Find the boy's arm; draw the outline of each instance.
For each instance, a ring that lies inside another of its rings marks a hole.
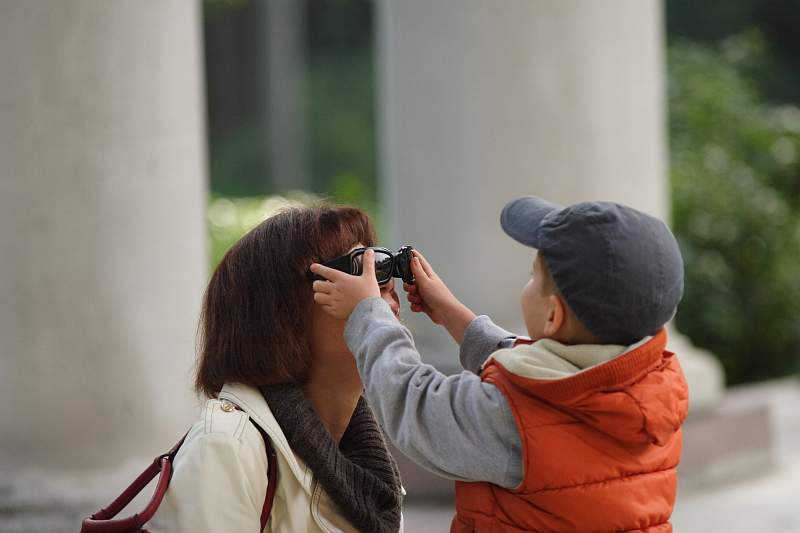
[[[477,316],[466,306],[456,298],[419,251],[415,250],[411,265],[412,271],[416,279],[416,284],[403,283],[412,312],[425,312],[434,323],[443,326],[460,346],[460,360],[463,368],[478,374],[481,366],[488,356],[497,349],[511,346],[516,338],[513,334],[495,325],[488,316]]]
[[[517,336],[494,324],[488,316],[482,315],[472,320],[464,332],[459,355],[460,361],[463,368],[477,374],[485,360],[496,350],[512,346]]]
[[[465,481],[488,481],[507,488],[516,487],[522,481],[521,441],[511,409],[502,393],[493,385],[481,382],[478,376],[469,372],[447,377],[421,361],[409,331],[397,321],[386,302],[379,298],[370,298],[360,302],[349,317],[345,331],[345,339],[356,360],[369,403],[392,442],[411,459],[439,475]]]

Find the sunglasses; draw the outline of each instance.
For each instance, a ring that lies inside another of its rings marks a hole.
[[[389,249],[381,247],[367,247],[357,248],[342,256],[321,264],[327,267],[352,275],[361,275],[363,268],[363,255],[369,249],[374,250],[375,268],[376,279],[379,285],[383,285],[395,278],[401,278],[405,283],[414,284],[414,278],[411,268],[411,261],[413,255],[411,246],[402,246],[396,253],[392,253]],[[313,273],[309,270],[307,274],[310,280],[326,280],[322,276]]]

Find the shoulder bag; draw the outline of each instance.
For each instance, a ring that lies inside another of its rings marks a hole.
[[[173,470],[172,466],[176,455],[188,434],[188,431],[170,451],[157,457],[133,482],[127,489],[108,506],[100,510],[83,520],[80,533],[148,533],[143,527],[154,515],[162,501],[168,487]],[[270,515],[277,485],[278,474],[276,454],[265,431],[254,423],[265,443],[268,462],[268,486],[260,519],[262,532]],[[143,511],[121,519],[113,518],[132,501],[157,474],[159,476],[153,496]]]

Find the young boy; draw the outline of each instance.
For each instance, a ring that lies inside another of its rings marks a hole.
[[[391,441],[410,458],[437,474],[456,479],[456,512],[451,531],[521,532],[672,531],[669,521],[676,495],[676,470],[681,450],[681,425],[688,410],[688,391],[676,357],[666,349],[665,325],[673,316],[683,290],[683,267],[676,241],[663,222],[631,208],[612,203],[586,202],[564,208],[534,197],[520,197],[506,204],[501,216],[501,227],[514,239],[537,250],[531,278],[520,294],[523,318],[532,341],[516,337],[492,323],[487,316],[477,316],[454,297],[421,254],[416,253],[411,265],[417,283],[405,286],[413,312],[426,312],[434,322],[445,327],[461,346],[462,374],[446,377],[421,361],[410,334],[380,297],[371,252],[365,254],[362,276],[353,276],[315,264],[311,269],[328,280],[314,282],[315,300],[332,315],[346,320],[345,338],[357,364],[370,403]]]

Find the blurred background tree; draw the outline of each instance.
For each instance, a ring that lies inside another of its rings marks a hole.
[[[297,0],[305,19],[305,106],[308,135],[307,152],[310,158],[310,186],[313,191],[339,201],[356,203],[374,212],[376,198],[375,99],[372,30],[373,4],[367,0]],[[206,77],[208,97],[208,123],[210,154],[210,189],[215,194],[231,196],[283,193],[273,185],[265,139],[269,137],[269,122],[262,120],[263,101],[270,96],[264,80],[265,6],[269,0],[205,0]]]
[[[800,109],[791,105],[769,105],[760,99],[758,89],[743,74],[761,63],[766,49],[760,32],[751,31],[727,39],[715,48],[680,40],[671,46],[669,54],[669,88],[673,225],[686,261],[686,292],[676,320],[679,328],[697,344],[710,350],[722,359],[730,383],[760,380],[796,371],[800,344],[800,278],[798,272],[800,245]]]
[[[686,260],[686,292],[676,320],[679,328],[696,344],[715,353],[722,360],[729,384],[763,380],[796,372],[800,366],[800,159],[800,20],[800,2],[789,0],[740,0],[725,2],[671,0],[666,2],[669,43],[668,79],[670,148],[673,224]]]
[[[686,293],[677,317],[678,327],[698,345],[720,356],[730,384],[766,379],[797,372],[800,361],[800,278],[797,274],[800,255],[800,27],[800,3],[795,0],[733,0],[723,3],[706,0],[669,0],[665,1],[668,43],[669,123],[673,224],[687,262]],[[288,193],[275,186],[265,141],[269,136],[269,120],[264,120],[264,100],[268,97],[264,74],[265,0],[205,0],[205,41],[212,200],[208,214],[213,265],[232,242],[283,200],[271,196]],[[373,33],[373,4],[368,0],[297,0],[303,12],[305,77],[304,94],[310,193],[357,204],[379,217],[376,155],[376,111]],[[309,198],[291,192],[294,201]]]

